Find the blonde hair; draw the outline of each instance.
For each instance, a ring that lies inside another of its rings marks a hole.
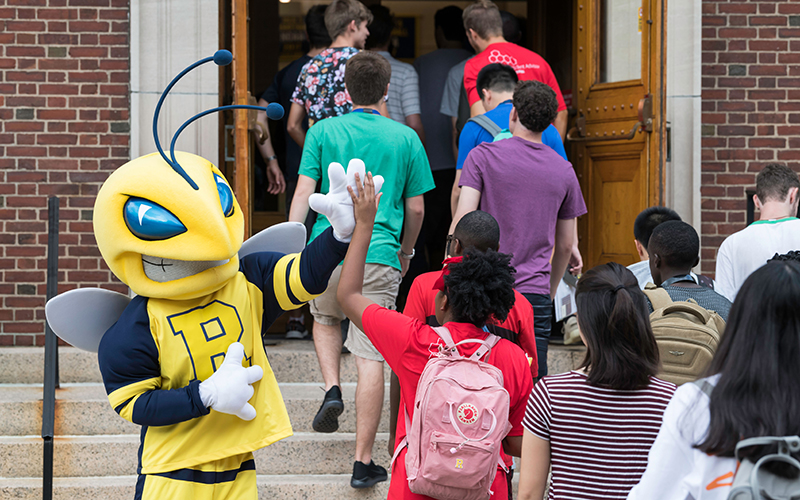
[[[355,21],[357,25],[361,24],[364,20],[368,24],[372,22],[373,17],[371,12],[359,0],[335,0],[326,8],[324,19],[329,36],[333,40],[345,32],[351,21]]]

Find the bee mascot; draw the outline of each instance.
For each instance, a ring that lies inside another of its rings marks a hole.
[[[168,158],[157,138],[157,117],[165,96],[181,76],[203,63],[229,64],[232,54],[223,50],[188,67],[169,84],[156,107],[153,124],[157,153],[134,159],[112,173],[99,191],[94,208],[94,233],[102,256],[112,272],[136,294],[134,298],[102,289],[79,289],[60,295],[47,303],[46,314],[52,329],[63,339],[80,348],[96,351],[110,404],[121,417],[142,426],[135,499],[257,499],[255,463],[252,452],[291,435],[291,424],[262,342],[262,333],[285,311],[297,308],[324,291],[332,272],[345,255],[355,222],[347,188],[357,172],[364,178],[364,163],[352,159],[346,172],[337,162],[330,165],[331,190],[327,195],[315,194],[310,201],[311,207],[328,218],[333,226],[305,247],[305,228],[300,223],[286,223],[271,227],[243,244],[244,215],[221,171],[205,158],[174,150],[178,135],[191,122],[217,110],[243,108],[265,110],[272,120],[282,117],[282,107],[226,106],[205,111],[187,121],[173,137]]]

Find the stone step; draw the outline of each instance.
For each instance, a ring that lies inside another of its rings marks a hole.
[[[269,360],[279,382],[323,382],[313,344],[309,341],[282,341],[276,345],[267,347]],[[40,384],[43,380],[43,347],[5,347],[0,349],[0,384]],[[95,354],[69,347],[59,347],[60,379],[62,383],[93,383],[102,382]],[[554,374],[568,371],[579,365],[585,353],[585,347],[550,345],[548,355],[549,374]],[[341,382],[356,382],[357,378],[354,355],[345,353],[342,357],[341,368]],[[387,365],[385,371],[387,382],[389,369]]]
[[[384,499],[388,496],[389,481],[379,483],[372,488],[357,491],[349,486],[350,472],[343,474],[317,475],[257,475],[258,500],[287,500],[333,498],[345,500],[351,499],[368,500]],[[53,500],[68,500],[94,498],[101,498],[105,500],[130,500],[134,495],[137,476],[103,476],[105,477],[54,478]],[[40,500],[42,496],[42,478],[13,478],[0,480],[0,498],[22,500]]]
[[[267,346],[268,358],[279,382],[323,382],[313,342],[307,341],[283,341],[279,344]],[[26,384],[43,382],[43,361],[44,349],[40,347],[9,347],[0,349],[0,384],[19,383]],[[65,383],[96,383],[102,381],[96,354],[69,347],[59,347],[59,360],[60,382]],[[341,372],[340,377],[342,382],[357,382],[357,375],[354,356],[350,354],[343,354],[341,360]],[[385,373],[388,381],[389,368],[385,364]]]
[[[257,473],[277,475],[302,473],[307,474],[352,474],[355,448],[355,433],[320,434],[316,433],[296,433],[295,435],[255,452]],[[139,442],[139,435],[103,435],[99,436],[64,436],[54,438],[54,477],[117,476],[131,475],[136,473]],[[3,477],[10,478],[36,477],[42,470],[43,440],[37,436],[4,437],[0,437],[0,469]],[[377,433],[373,452],[375,462],[388,467],[390,460],[387,449],[388,433]]]
[[[109,404],[102,384],[63,384],[57,391],[55,435],[91,435],[138,434],[140,427],[125,420],[115,413]],[[21,436],[38,435],[41,431],[41,411],[42,385],[0,385],[0,436]],[[321,383],[287,383],[279,385],[295,432],[312,432],[311,424],[324,396]],[[339,432],[355,432],[355,383],[343,383],[342,387],[345,410],[339,418],[340,425]],[[387,383],[385,391],[385,400],[379,432],[388,432],[388,397],[389,389]]]

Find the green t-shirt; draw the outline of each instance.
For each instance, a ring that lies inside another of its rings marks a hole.
[[[333,162],[338,162],[346,168],[350,160],[357,158],[364,161],[367,171],[384,177],[382,193],[366,262],[391,266],[400,269],[397,252],[400,248],[399,240],[404,221],[404,200],[425,193],[435,187],[426,153],[422,144],[413,129],[382,116],[372,114],[368,111],[351,113],[317,122],[306,135],[299,173],[316,181],[322,178],[321,193],[329,192],[328,165]],[[319,213],[310,235],[312,240],[330,226],[329,220]]]

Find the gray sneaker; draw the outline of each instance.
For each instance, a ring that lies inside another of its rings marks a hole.
[[[296,319],[290,318],[286,326],[286,332],[285,339],[305,339],[309,337],[309,333],[303,323]]]

